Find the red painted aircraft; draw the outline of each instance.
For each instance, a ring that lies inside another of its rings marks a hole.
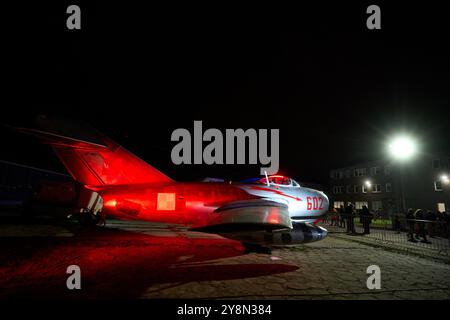
[[[46,118],[41,118],[41,130],[22,128],[16,129],[21,132],[38,137],[42,142],[50,145],[73,178],[83,186],[85,197],[81,197],[80,213],[91,217],[112,216],[121,219],[140,219],[156,222],[173,223],[188,226],[192,230],[214,233],[243,242],[270,245],[287,245],[320,240],[327,236],[327,231],[314,223],[328,210],[328,199],[323,192],[301,187],[291,178],[280,176],[271,176],[249,182],[234,183],[214,182],[176,182],[108,138],[97,132],[88,138],[84,135],[74,137],[69,126],[62,126]]]

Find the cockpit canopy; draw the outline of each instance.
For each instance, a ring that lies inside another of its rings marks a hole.
[[[269,184],[271,185],[287,187],[300,187],[299,183],[298,183],[293,179],[285,176],[279,175],[273,175],[268,177]],[[268,185],[266,177],[262,177],[264,178],[259,178],[252,180],[254,181],[248,181],[248,180],[245,182],[249,182],[257,184],[261,184]]]

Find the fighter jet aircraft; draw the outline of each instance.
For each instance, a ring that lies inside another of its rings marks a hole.
[[[322,192],[300,186],[294,179],[279,175],[274,175],[237,182],[176,182],[99,132],[89,136],[89,130],[82,130],[81,134],[74,135],[71,125],[61,125],[43,117],[40,122],[40,129],[18,128],[20,132],[38,137],[42,142],[50,145],[70,174],[82,187],[79,198],[79,214],[95,222],[105,216],[111,216],[121,219],[140,219],[154,222],[173,223],[188,226],[190,230],[217,234],[246,243],[254,243],[267,246],[278,245],[289,245],[320,240],[326,237],[327,230],[315,224],[327,211],[329,203],[326,195]]]

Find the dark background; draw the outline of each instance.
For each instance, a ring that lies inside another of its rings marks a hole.
[[[449,30],[447,12],[440,3],[413,4],[409,2],[336,4],[321,3],[291,7],[257,3],[246,6],[231,3],[197,4],[138,5],[129,2],[101,3],[73,1],[50,4],[24,3],[2,8],[2,123],[31,127],[37,114],[60,115],[73,119],[86,121],[173,178],[181,180],[197,179],[209,176],[235,179],[258,175],[260,166],[210,166],[204,165],[176,166],[171,163],[170,152],[175,143],[170,141],[171,131],[181,127],[193,131],[193,120],[203,120],[203,128],[280,128],[280,171],[302,181],[326,183],[329,169],[383,157],[387,139],[397,132],[406,132],[419,139],[422,152],[449,151],[450,139],[449,111],[450,93]],[[48,149],[28,139],[2,129],[2,159],[62,171],[62,167]],[[66,9],[69,4],[79,4],[82,12],[82,30],[66,30]],[[382,30],[366,29],[366,7],[377,3],[381,8]]]

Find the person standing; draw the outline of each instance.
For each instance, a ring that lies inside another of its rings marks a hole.
[[[355,233],[354,220],[354,208],[352,203],[349,203],[346,208],[345,213],[346,217],[347,231],[348,234],[353,234]]]
[[[361,210],[360,213],[361,221],[363,225],[364,229],[364,234],[370,234],[370,223],[372,222],[373,214],[371,213],[366,205],[364,205]]]
[[[425,221],[426,217],[425,214],[422,209],[417,209],[415,213],[415,218],[417,222],[418,226],[418,231],[416,234],[416,239],[420,239],[419,238],[420,235],[423,239],[420,241],[423,243],[428,243],[426,244],[432,243],[428,241],[426,234]]]
[[[401,224],[400,219],[398,214],[395,214],[392,220],[393,220],[392,225],[393,223],[393,230],[396,231],[397,234],[399,234],[401,230]]]
[[[438,210],[437,211],[437,220],[438,232],[440,236],[445,235],[446,235],[445,215],[445,213]]]
[[[415,218],[414,212],[412,208],[409,208],[406,214],[407,223],[408,227],[408,241],[412,242],[416,242],[418,241],[414,239]]]
[[[334,226],[338,226],[338,219],[339,213],[339,209],[335,209],[331,218],[332,220],[331,225]]]
[[[345,218],[345,210],[343,205],[341,205],[339,209],[339,227],[345,228],[346,227]]]
[[[436,230],[435,225],[436,227],[437,219],[437,215],[434,211],[428,210],[426,216],[426,218],[428,226],[427,230],[429,235],[431,238],[435,238]]]
[[[337,213],[336,214],[336,209],[335,209],[330,213],[329,217],[330,221],[330,226],[334,226],[335,222],[335,218]]]
[[[444,220],[446,227],[446,237],[450,242],[450,212],[446,211],[442,213],[444,214]]]

